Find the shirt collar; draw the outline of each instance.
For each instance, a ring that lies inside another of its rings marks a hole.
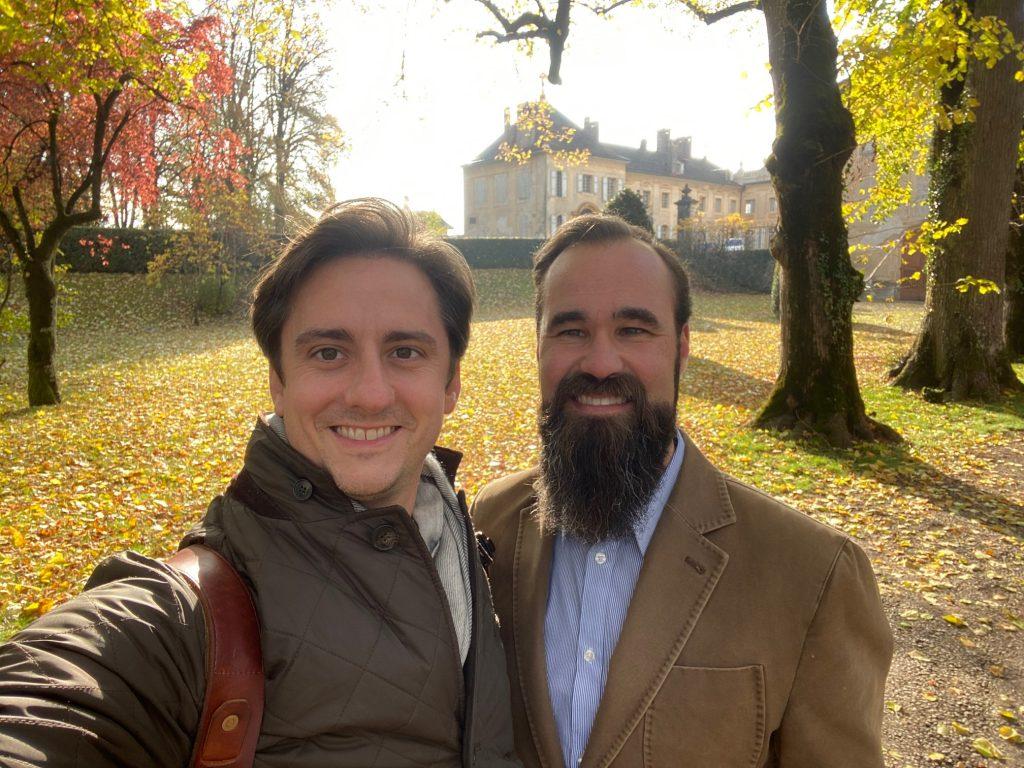
[[[685,443],[679,430],[676,430],[673,455],[668,466],[664,472],[643,516],[635,523],[634,530],[635,538],[642,555],[646,554],[647,549],[663,510],[677,481],[682,464],[685,450]]]

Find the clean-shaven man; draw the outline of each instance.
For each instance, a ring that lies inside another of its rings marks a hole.
[[[883,689],[893,647],[869,561],[850,538],[717,471],[675,423],[679,379],[688,358],[690,301],[687,279],[675,256],[643,231],[612,217],[588,214],[567,222],[536,254],[534,268],[540,389],[541,466],[488,485],[474,502],[473,521],[497,546],[490,577],[509,664],[517,751],[526,766],[757,768],[880,768]]]
[[[274,413],[256,422],[241,471],[183,543],[209,546],[228,560],[247,582],[259,617],[266,701],[253,764],[279,768],[455,766],[514,767],[507,678],[489,593],[466,512],[452,485],[458,455],[432,447],[460,392],[460,360],[467,346],[474,293],[471,274],[459,251],[418,231],[411,215],[384,201],[366,198],[337,205],[289,245],[254,290],[251,325],[268,364]],[[190,766],[208,680],[205,616],[195,593],[181,575],[161,562],[127,552],[98,567],[83,594],[48,614],[0,647],[0,766],[168,767]],[[240,726],[237,715],[209,725],[217,737],[230,740]]]

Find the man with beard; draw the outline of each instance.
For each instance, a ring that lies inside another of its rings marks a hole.
[[[496,545],[490,578],[510,670],[516,749],[525,766],[652,766],[824,768],[882,766],[880,739],[883,689],[893,645],[869,562],[851,539],[717,471],[674,423],[679,379],[688,357],[690,301],[687,277],[673,254],[645,232],[614,217],[591,215],[571,219],[538,251],[534,266],[542,438],[541,466],[487,485],[474,503],[474,522]]]

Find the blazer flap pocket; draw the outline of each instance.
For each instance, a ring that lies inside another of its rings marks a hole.
[[[763,746],[765,726],[764,670],[759,664],[741,667],[719,668],[676,666],[672,668],[646,714],[644,729],[644,763],[647,768],[684,765],[696,768],[743,768],[756,765]]]

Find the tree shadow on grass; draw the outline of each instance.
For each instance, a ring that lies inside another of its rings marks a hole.
[[[29,406],[25,406],[16,409],[0,412],[0,422],[11,421],[27,415],[33,412],[36,408]]]
[[[925,499],[934,506],[961,517],[975,520],[998,533],[1024,540],[1024,505],[1012,497],[1004,496],[981,487],[942,470],[909,453],[905,444],[876,444],[871,450],[858,452],[838,450],[818,441],[802,441],[802,449],[833,459],[844,465],[850,474],[868,477],[897,491],[908,492]]]
[[[877,335],[898,338],[909,338],[915,336],[914,332],[908,331],[890,326],[855,321],[852,325],[854,332],[859,332],[872,335]]]
[[[753,408],[767,398],[773,386],[773,382],[755,377],[733,368],[705,358],[690,357],[686,371],[682,378],[682,391],[688,396],[721,404]]]

